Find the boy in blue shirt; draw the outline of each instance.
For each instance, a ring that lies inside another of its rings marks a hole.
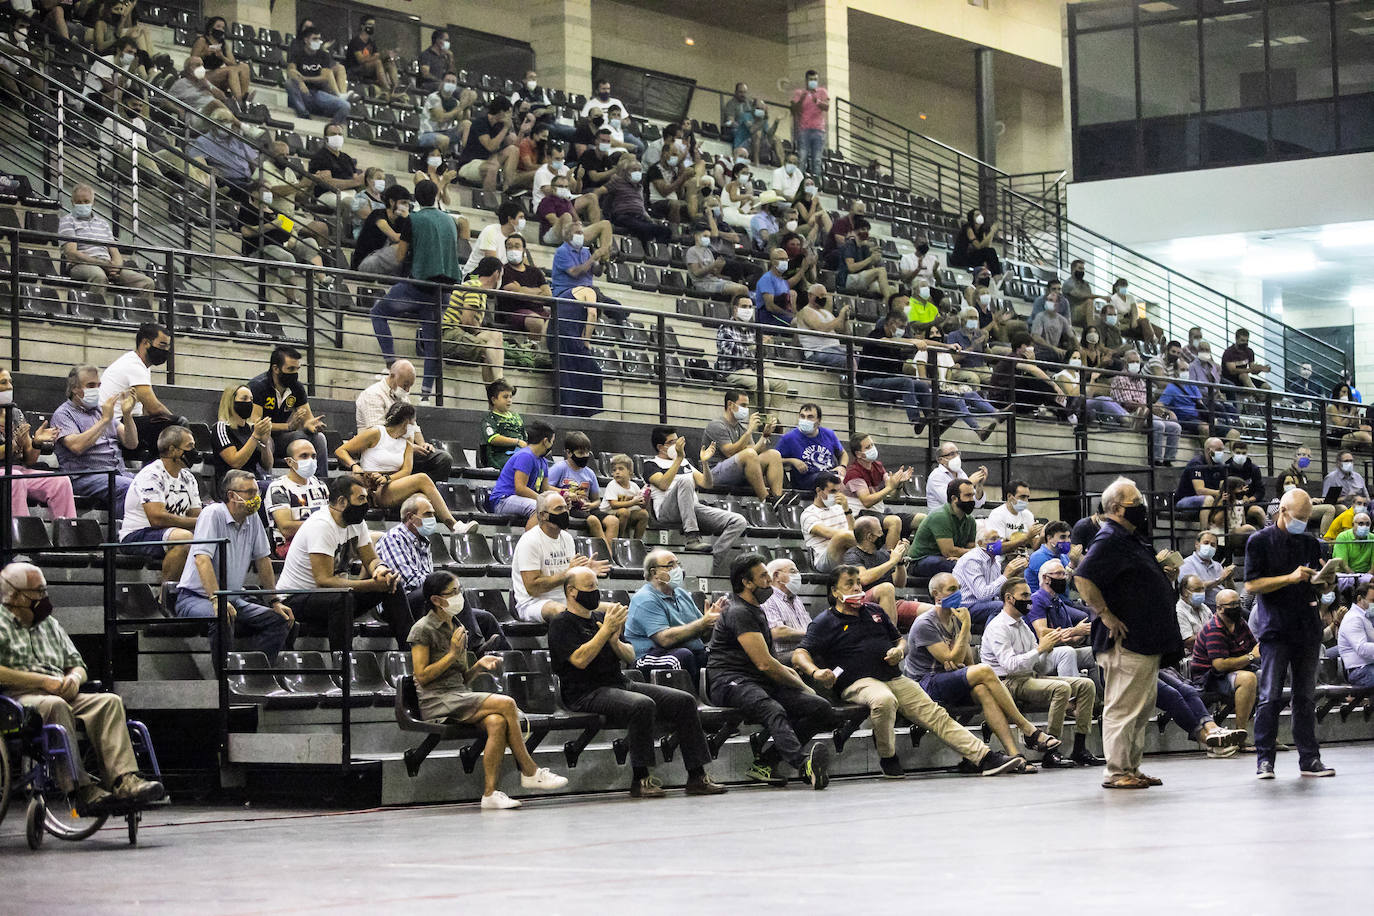
[[[497,480],[488,497],[489,511],[526,521],[526,531],[537,523],[535,512],[537,495],[545,489],[548,467],[545,457],[552,449],[555,436],[554,430],[544,421],[532,421],[527,425],[528,445],[520,449],[505,463]]]

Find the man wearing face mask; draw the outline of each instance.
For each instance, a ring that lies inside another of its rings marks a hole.
[[[1004,503],[994,508],[986,520],[985,527],[992,529],[1001,538],[1003,551],[1009,553],[1024,549],[1033,550],[1038,547],[1044,529],[1043,525],[1036,523],[1034,514],[1030,507],[1030,486],[1023,480],[1010,480],[1004,487]]]
[[[71,762],[75,770],[74,784],[66,767],[54,767],[59,784],[72,795],[75,809],[86,817],[99,815],[112,802],[141,805],[160,800],[167,793],[161,784],[140,778],[128,733],[125,707],[115,693],[79,693],[87,677],[85,662],[63,628],[52,615],[53,607],[42,570],[28,563],[14,562],[0,569],[0,691],[37,713],[45,724],[63,725],[75,744],[78,718],[103,767],[107,791],[94,783],[81,765],[80,755]]]
[[[393,93],[398,84],[398,76],[395,51],[379,52],[373,37],[376,29],[375,17],[367,16],[360,20],[357,34],[348,43],[345,54],[347,74],[351,80],[372,83],[385,93]]]
[[[791,111],[796,135],[794,141],[801,154],[799,164],[810,175],[820,175],[822,166],[822,154],[825,145],[827,129],[827,118],[830,102],[827,90],[821,86],[817,70],[808,70],[805,75],[805,86],[793,91],[789,104]]]
[[[288,446],[286,456],[287,474],[273,478],[265,496],[277,558],[285,558],[292,539],[305,521],[311,514],[327,505],[329,499],[327,484],[315,476],[317,471],[317,454],[313,443],[308,439],[297,439]]]
[[[658,159],[647,172],[649,200],[649,213],[656,218],[665,219],[673,235],[677,234],[678,226],[685,216],[689,222],[696,221],[700,199],[700,183],[694,172],[683,165],[683,154],[676,144],[665,143]]]
[[[288,55],[286,82],[288,104],[298,116],[307,119],[314,115],[329,117],[334,125],[346,124],[351,108],[343,68],[337,66],[329,52],[324,49],[320,31],[312,25],[302,29]]]
[[[1025,572],[1028,562],[1024,555],[1013,556],[1002,562],[1007,553],[1005,542],[996,530],[988,526],[977,536],[977,548],[966,552],[956,562],[953,572],[964,603],[971,615],[972,625],[976,632],[981,632],[990,618],[1002,609],[1001,587],[1008,579],[1015,579]]]
[[[536,524],[525,532],[517,543],[512,562],[511,579],[516,618],[532,622],[548,621],[563,611],[563,587],[574,569],[588,566],[599,576],[605,576],[609,570],[609,562],[589,558],[577,553],[572,535],[567,529],[570,523],[567,501],[558,491],[541,492],[536,501],[534,516]]]
[[[472,111],[477,98],[475,91],[471,89],[459,89],[457,72],[448,67],[436,82],[434,90],[424,99],[420,111],[420,123],[415,145],[424,149],[436,148],[445,154],[451,149],[462,149],[466,143],[472,126]]]
[[[1048,310],[1056,312],[1072,322],[1072,315],[1071,308],[1068,298],[1062,293],[1063,285],[1059,279],[1055,278],[1048,281],[1045,292],[1033,301],[1030,319],[1033,323],[1040,314]]]
[[[1072,528],[1068,523],[1061,520],[1053,520],[1046,524],[1043,531],[1044,542],[1029,555],[1024,579],[1034,589],[1040,586],[1040,570],[1043,565],[1051,560],[1058,559],[1067,565],[1071,565],[1070,555],[1072,551]]]
[[[940,572],[952,572],[958,559],[974,548],[978,528],[972,515],[975,507],[974,485],[968,480],[952,480],[946,488],[946,504],[930,513],[918,528],[908,554],[915,562],[914,575],[928,578]]]
[[[754,301],[757,321],[771,329],[792,327],[796,316],[795,295],[785,275],[789,261],[785,250],[776,247],[770,251],[770,269],[761,275],[755,285],[752,296]]]
[[[770,187],[784,199],[790,201],[795,199],[805,177],[799,164],[799,158],[796,152],[788,152],[784,164],[773,170],[770,177]]]
[[[1352,686],[1362,689],[1374,688],[1374,583],[1364,583],[1356,588],[1353,606],[1340,623],[1337,644],[1339,654],[1346,671],[1347,680]]]
[[[620,109],[624,124],[628,126],[630,119],[627,107],[618,99],[612,96],[610,81],[603,79],[596,80],[595,91],[585,104],[581,112],[581,117],[587,118],[594,107],[607,112],[613,107]],[[637,155],[642,155],[646,147],[645,143],[626,129],[622,128],[624,143]]]
[[[1299,369],[1299,377],[1290,380],[1288,387],[1289,392],[1301,398],[1324,398],[1328,394],[1313,377],[1313,369],[1310,362],[1303,362]]]
[[[768,447],[768,433],[759,433],[765,417],[760,413],[750,413],[748,392],[738,389],[730,389],[725,392],[723,415],[707,423],[702,439],[716,444],[715,461],[711,469],[715,485],[728,487],[748,484],[759,500],[778,499],[783,495],[783,470],[781,454]]]
[[[637,237],[644,244],[655,241],[665,244],[671,241],[673,234],[668,225],[654,220],[646,208],[643,195],[644,172],[638,159],[634,155],[626,153],[616,161],[614,176],[605,185],[601,204],[604,215],[616,229]]]
[[[853,221],[853,236],[847,240],[841,251],[836,283],[841,288],[849,292],[861,293],[875,291],[886,301],[892,293],[886,268],[882,264],[882,252],[879,246],[870,244],[870,223],[865,217],[855,217]]]
[[[665,549],[655,549],[645,557],[643,568],[645,583],[631,598],[624,634],[634,650],[636,667],[643,671],[658,669],[682,669],[689,673],[692,683],[698,683],[698,674],[707,664],[706,640],[727,603],[723,597],[702,612],[684,586],[684,571],[676,555]]]
[[[827,334],[842,334],[848,331],[852,307],[848,302],[835,313],[830,310],[830,296],[828,290],[820,283],[809,285],[807,304],[797,313],[794,323],[798,330],[797,341],[804,361],[811,365],[831,369],[843,369],[848,365],[849,359],[845,346],[836,338],[804,333],[802,329]]]
[[[1221,438],[1213,437],[1205,440],[1203,452],[1189,460],[1182,473],[1174,496],[1176,510],[1203,509],[1205,527],[1206,508],[1211,506],[1221,497],[1220,488],[1226,476],[1230,454]]]
[[[125,266],[122,254],[116,244],[110,222],[94,211],[94,192],[92,186],[83,183],[75,186],[71,193],[72,207],[59,221],[58,233],[63,236],[80,240],[63,242],[62,258],[67,274],[72,280],[89,285],[95,292],[102,292],[108,284],[136,290],[141,297],[150,296],[154,284],[151,278]]]
[[[981,508],[985,501],[984,485],[988,474],[986,467],[980,465],[970,476],[964,473],[959,446],[955,442],[942,442],[937,459],[937,465],[932,468],[928,476],[925,490],[926,506],[932,510],[944,505],[947,501],[946,494],[949,484],[954,480],[967,479],[973,483],[975,495],[975,508]]]
[[[757,367],[755,357],[754,333],[751,327],[755,319],[755,308],[747,290],[735,297],[733,316],[735,321],[745,325],[723,324],[717,328],[715,369],[727,384],[742,391],[754,391],[757,385]],[[767,411],[788,392],[786,380],[775,377],[764,377],[765,399],[760,404],[760,411]]]
[[[1328,494],[1334,489],[1338,491],[1335,503],[1345,508],[1353,505],[1355,497],[1362,496],[1367,500],[1370,495],[1363,476],[1356,469],[1354,454],[1348,450],[1344,450],[1339,453],[1337,465],[1322,481],[1321,490],[1323,494]]]
[[[1119,478],[1105,488],[1102,497],[1104,524],[1075,571],[1075,587],[1095,616],[1091,626],[1092,646],[1104,676],[1103,746],[1107,760],[1106,789],[1144,789],[1161,783],[1139,771],[1145,747],[1145,730],[1151,722],[1157,698],[1158,672],[1162,666],[1171,666],[1182,657],[1183,645],[1173,607],[1174,587],[1155,558],[1149,540],[1150,509],[1139,489],[1127,478]]]
[[[1213,616],[1213,610],[1205,603],[1206,595],[1203,580],[1195,574],[1181,574],[1178,581],[1178,601],[1175,609],[1181,636],[1183,637],[1185,654],[1190,657],[1195,647],[1197,638],[1203,629]]]
[[[712,238],[708,231],[700,230],[694,235],[695,244],[685,252],[685,261],[692,283],[692,290],[711,295],[724,294],[733,299],[747,295],[749,291],[745,285],[727,280],[724,275],[726,261],[712,247]]]
[[[434,571],[433,555],[429,538],[437,529],[437,518],[432,503],[422,494],[412,494],[400,506],[401,524],[393,526],[375,543],[376,553],[384,565],[395,573],[404,592],[413,594],[423,583],[425,578]]]
[[[1063,282],[1061,289],[1063,296],[1067,299],[1074,325],[1078,327],[1086,327],[1096,322],[1096,314],[1093,308],[1093,300],[1097,298],[1086,278],[1086,266],[1084,260],[1074,260],[1070,267],[1070,277]]]
[[[802,577],[793,561],[784,557],[768,562],[767,569],[772,587],[771,595],[761,606],[766,618],[779,660],[790,666],[790,655],[805,634],[812,618],[804,600],[798,593],[802,585]]]
[[[174,582],[181,577],[187,557],[187,546],[178,543],[191,540],[201,505],[197,481],[190,468],[202,461],[191,431],[181,426],[169,426],[160,433],[157,440],[158,459],[145,465],[134,478],[126,494],[123,519],[119,534],[122,554],[160,562],[163,582]]]
[[[432,93],[438,89],[444,76],[455,69],[449,32],[444,29],[434,29],[431,33],[431,45],[420,53],[417,60],[418,70],[417,88],[423,91]]]
[[[53,412],[50,427],[56,431],[54,450],[60,470],[73,475],[70,479],[73,495],[98,500],[118,518],[122,518],[125,495],[134,476],[125,463],[124,452],[137,452],[138,430],[132,415],[137,400],[131,389],[116,393],[107,398],[100,398],[100,371],[90,364],[72,368],[67,377],[67,400]],[[101,474],[79,474],[84,471],[115,472],[111,493],[109,477]]]
[[[1101,692],[1101,675],[1088,642],[1090,631],[1087,613],[1066,598],[1069,583],[1066,565],[1055,558],[1042,565],[1039,574],[1039,587],[1032,593],[1032,608],[1026,619],[1038,636],[1050,630],[1060,630],[1061,642],[1051,653],[1051,661],[1060,676],[1075,676],[1085,671]]]
[[[220,666],[222,638],[218,628],[217,606],[222,600],[213,597],[218,590],[243,590],[249,568],[256,569],[260,589],[271,590],[276,582],[266,532],[258,514],[263,502],[252,474],[233,469],[226,474],[222,483],[224,502],[211,504],[197,517],[189,560],[176,585],[175,616],[186,618],[212,618],[209,630],[214,664]],[[285,644],[294,619],[289,607],[274,598],[264,605],[260,596],[234,595],[227,599],[227,613],[234,645],[242,650],[262,651],[271,663]],[[221,585],[218,579],[221,549],[228,551],[223,564],[228,579]],[[227,546],[208,541],[228,539]]]
[[[309,169],[316,179],[314,190],[317,203],[329,207],[335,207],[350,202],[354,192],[363,187],[363,173],[352,156],[342,151],[345,144],[345,133],[342,124],[332,123],[324,129],[325,142],[310,158]]]
[[[1209,530],[1203,530],[1197,535],[1194,552],[1181,563],[1179,574],[1179,582],[1189,576],[1195,576],[1199,579],[1204,597],[1204,603],[1208,606],[1214,606],[1221,587],[1233,587],[1234,565],[1224,565],[1215,559],[1218,546],[1218,536]]]
[[[929,607],[916,600],[898,597],[898,589],[905,589],[907,585],[906,561],[909,545],[906,539],[897,540],[892,548],[883,545],[883,528],[878,519],[867,516],[855,520],[853,530],[854,545],[844,552],[842,559],[843,564],[861,569],[859,584],[862,588],[864,600],[878,604],[899,626],[906,627]]]
[[[227,106],[228,98],[224,92],[210,83],[206,76],[207,72],[200,57],[191,54],[186,60],[180,75],[168,91],[171,96],[192,110],[210,117],[218,110]]]
[[[1258,683],[1260,648],[1247,622],[1244,604],[1237,590],[1223,589],[1217,595],[1217,612],[1204,623],[1193,640],[1190,671],[1193,684],[1204,692],[1221,696],[1233,702],[1238,726],[1242,729],[1248,726],[1255,705]]]
[[[1341,576],[1339,582],[1342,589],[1354,585],[1362,585],[1369,579],[1368,575],[1374,567],[1374,541],[1371,537],[1371,517],[1368,511],[1359,511],[1354,514],[1352,528],[1342,532],[1336,537],[1332,550],[1333,559],[1344,559],[1355,576]]]
[[[1124,352],[1126,374],[1113,376],[1111,383],[1111,397],[1128,412],[1142,428],[1146,422],[1153,424],[1153,463],[1160,467],[1170,467],[1177,453],[1181,428],[1177,420],[1177,416],[1158,400],[1163,386],[1156,381],[1152,384],[1153,403],[1147,402],[1145,380],[1142,376],[1143,364],[1138,351],[1131,349]]]

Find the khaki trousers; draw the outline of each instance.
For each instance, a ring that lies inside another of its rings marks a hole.
[[[1061,739],[1068,703],[1072,699],[1075,705],[1075,732],[1088,735],[1091,728],[1093,710],[1096,700],[1096,687],[1090,679],[1082,677],[1051,677],[1017,677],[1004,679],[1005,685],[1018,706],[1023,709],[1032,707],[1048,709],[1047,733]]]
[[[80,694],[69,704],[59,696],[34,692],[22,692],[9,695],[24,706],[37,710],[44,723],[61,725],[66,729],[75,748],[78,737],[75,720],[79,718],[85,728],[88,739],[95,748],[103,764],[106,777],[104,788],[110,789],[119,776],[136,771],[137,767],[127,730],[125,709],[119,696],[112,693]],[[76,763],[79,783],[84,785],[91,780],[80,765],[79,754]],[[65,784],[66,776],[62,771],[58,779]],[[64,784],[63,788],[70,791],[72,787]]]
[[[1160,660],[1159,655],[1144,655],[1127,650],[1118,645],[1098,657],[1104,676],[1104,708],[1102,720],[1103,743],[1106,760],[1106,781],[1121,775],[1138,773],[1145,747],[1145,734],[1155,711]]]
[[[895,718],[898,711],[911,721],[925,728],[967,760],[977,764],[989,750],[988,746],[959,724],[914,681],[903,675],[889,681],[866,678],[859,679],[846,689],[842,696],[845,701],[866,706],[870,709],[873,738],[879,754],[883,758],[895,756]]]

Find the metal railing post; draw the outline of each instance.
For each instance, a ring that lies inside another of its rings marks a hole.
[[[659,424],[668,424],[668,389],[667,378],[668,372],[666,338],[666,318],[663,314],[659,314],[656,320],[657,339],[658,381]],[[761,364],[761,360],[755,360]]]
[[[550,319],[552,333],[548,335],[550,346],[550,356],[553,382],[552,386],[552,403],[554,415],[560,415],[562,406],[561,328],[559,316],[560,300],[556,297],[550,300]]]
[[[846,335],[845,340],[846,362],[845,376],[847,380],[846,404],[848,429],[853,435],[857,425],[857,419],[856,402],[858,394],[857,367],[854,349],[854,340],[852,336]]]
[[[20,258],[19,231],[16,227],[9,234],[11,245],[9,267],[10,294],[9,298],[10,358],[11,367],[17,372],[21,367],[20,336]]]
[[[306,361],[305,370],[307,394],[313,398],[316,393],[316,371],[317,347],[315,334],[317,317],[316,289],[313,271],[305,271],[306,340]],[[260,267],[260,275],[266,274]]]
[[[342,729],[341,754],[341,768],[347,770],[351,762],[351,675],[352,671],[351,638],[344,645],[341,655]],[[346,615],[346,626],[350,634],[355,610],[355,593],[350,589],[345,594],[343,610]]]
[[[169,352],[166,368],[167,384],[172,385],[176,383],[176,354],[177,346],[175,262],[173,254],[169,249],[165,256],[164,267],[167,279],[167,294],[164,306],[164,324],[169,336]]]

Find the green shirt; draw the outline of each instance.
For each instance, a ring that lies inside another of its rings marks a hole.
[[[461,266],[458,258],[456,226],[452,217],[447,213],[437,209],[421,207],[412,211],[409,217],[409,244],[410,276],[418,280],[445,279],[456,282],[461,276]]]
[[[1333,558],[1346,560],[1351,570],[1356,573],[1369,573],[1374,566],[1374,537],[1368,537],[1362,540],[1356,540],[1353,529],[1346,529],[1336,537],[1333,547]]]
[[[509,458],[520,448],[516,445],[502,446],[489,444],[496,435],[524,441],[526,433],[521,414],[513,411],[507,414],[489,411],[483,423],[482,441],[479,447],[479,463],[483,466],[490,466],[501,470]]]
[[[0,604],[0,666],[28,673],[60,678],[71,668],[85,666],[82,657],[68,636],[54,617],[49,617],[34,627],[24,627],[12,611]]]
[[[950,537],[955,547],[969,548],[973,546],[976,539],[977,531],[976,523],[972,515],[966,515],[961,519],[956,517],[952,506],[948,504],[929,514],[919,527],[908,551],[908,556],[915,559],[928,556],[942,556],[937,540]]]

